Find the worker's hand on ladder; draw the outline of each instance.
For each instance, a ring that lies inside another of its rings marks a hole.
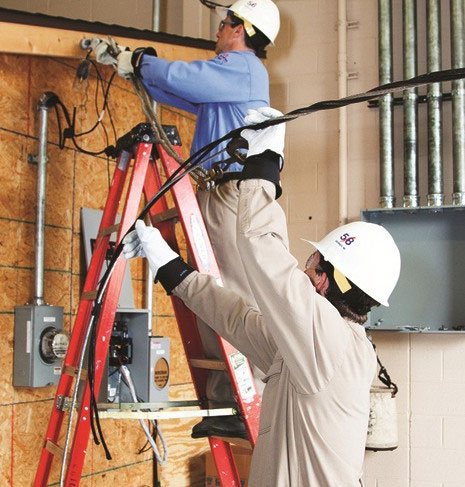
[[[157,228],[146,226],[142,220],[137,220],[134,230],[127,235],[123,240],[123,253],[126,259],[130,259],[136,257],[146,257],[149,263],[150,269],[156,278],[159,268],[180,257],[178,254],[172,250],[163,238]]]
[[[248,141],[249,147],[247,157],[260,154],[267,150],[273,151],[283,157],[283,153],[285,133],[285,123],[277,124],[260,130],[246,129],[241,132],[241,136]],[[256,110],[249,109],[244,120],[245,124],[250,125],[259,123],[273,119],[283,115],[280,111],[270,107],[263,107]]]

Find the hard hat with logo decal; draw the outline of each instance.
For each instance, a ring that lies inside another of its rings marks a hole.
[[[324,257],[328,261],[345,276],[369,296],[385,306],[389,306],[388,299],[397,283],[399,277],[401,265],[400,252],[390,233],[382,226],[371,223],[358,221],[344,225],[332,231],[318,242],[306,241],[313,245]]]
[[[262,32],[269,40],[272,46],[278,33],[280,26],[280,19],[279,10],[272,0],[238,0],[229,7],[216,7],[217,13],[223,18],[227,17],[228,11],[232,11],[235,15],[244,21],[245,30],[250,37],[253,37],[254,33],[252,26],[254,26]],[[249,28],[248,23],[252,25]]]

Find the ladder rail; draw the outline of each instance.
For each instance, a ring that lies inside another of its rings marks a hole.
[[[88,323],[92,309],[92,301],[81,299],[79,305],[76,318],[67,353],[63,365],[63,372],[57,388],[50,418],[34,483],[34,487],[45,487],[52,466],[53,454],[46,447],[47,441],[57,445],[59,435],[66,412],[60,408],[59,403],[61,397],[69,397],[74,379],[74,376],[65,371],[77,368],[81,351],[83,347]],[[128,152],[122,151],[118,159],[109,192],[108,201],[103,214],[98,234],[104,229],[113,224],[116,218],[120,196],[124,187],[131,157]],[[97,239],[93,255],[93,265],[89,269],[84,283],[83,294],[96,288],[104,263],[110,236],[108,235]]]
[[[99,391],[106,360],[120,293],[127,261],[123,258],[118,258],[110,278],[103,302],[99,321],[97,325],[95,349],[94,391]],[[117,246],[137,217],[139,205],[151,152],[151,144],[145,143],[139,143],[135,151],[134,165],[118,232],[116,242]],[[70,460],[65,479],[65,487],[79,485],[90,433],[90,407],[91,393],[88,380],[86,385],[79,410],[74,438],[70,453]]]

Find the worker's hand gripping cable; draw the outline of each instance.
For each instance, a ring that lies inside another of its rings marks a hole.
[[[258,130],[250,129],[246,129],[241,132],[241,136],[247,141],[248,145],[247,157],[244,162],[244,168],[240,176],[240,181],[246,179],[264,179],[272,182],[276,188],[276,199],[282,194],[280,182],[280,172],[283,166],[283,156],[285,129],[285,124],[279,124]],[[264,107],[257,110],[249,110],[247,115],[244,119],[248,126],[267,122],[282,116],[282,113],[277,110],[270,107]]]

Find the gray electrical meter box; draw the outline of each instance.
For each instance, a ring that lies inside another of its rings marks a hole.
[[[401,256],[401,271],[399,281],[389,300],[390,307],[381,306],[371,309],[367,329],[392,331],[442,333],[457,333],[465,331],[465,300],[462,293],[465,288],[465,207],[459,206],[403,208],[368,210],[362,211],[362,220],[382,225],[390,232],[399,248]]]
[[[66,353],[68,342],[66,335],[62,335],[63,307],[44,305],[15,306],[14,356],[13,386],[40,387],[57,384],[61,375],[62,365],[61,361]]]
[[[134,402],[129,389],[120,371],[120,366],[125,365],[129,370],[139,402],[164,402],[169,400],[170,352],[170,339],[166,337],[151,336],[151,317],[147,309],[119,309],[116,313],[105,370],[103,376],[99,396],[99,402],[109,403],[128,402]]]

